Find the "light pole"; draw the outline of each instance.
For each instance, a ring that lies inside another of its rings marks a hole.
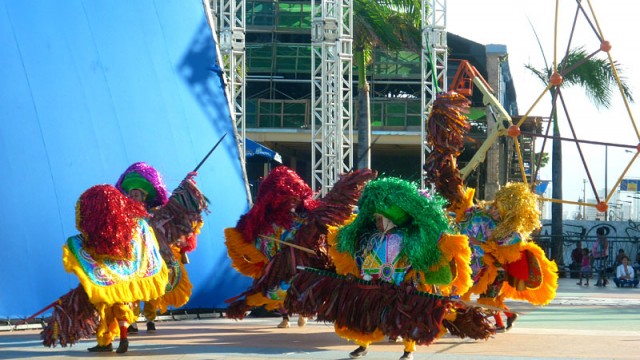
[[[604,195],[605,199],[607,198],[608,194],[607,177],[608,177],[607,173],[608,165],[608,145],[605,145],[605,162],[604,167],[605,165],[604,174]],[[605,221],[608,221],[608,211],[606,211],[605,214]]]
[[[628,205],[629,213],[628,217],[630,221],[631,218],[631,214],[632,202],[628,200],[622,200],[622,203],[627,203]],[[624,208],[624,204],[622,204],[622,215],[623,219],[622,219],[624,222],[624,214],[625,216]]]
[[[575,219],[578,220],[584,220],[582,213],[582,205],[579,205],[578,211],[576,216]],[[584,202],[583,201],[583,199],[579,198],[578,201],[580,203]]]
[[[640,219],[640,208],[639,210],[640,205],[639,203],[640,197],[636,196],[632,196],[632,197],[634,200],[634,206],[635,220],[637,223]]]
[[[585,179],[583,179],[583,202],[586,203],[586,186],[587,180]],[[586,220],[586,206],[583,205],[582,208],[582,216],[583,220]]]
[[[619,213],[621,205],[622,204],[616,203],[608,203],[609,207],[608,211],[606,212],[605,213],[605,219],[609,219],[606,217],[609,215],[611,215],[613,221],[615,221],[617,216],[618,217],[619,217]]]

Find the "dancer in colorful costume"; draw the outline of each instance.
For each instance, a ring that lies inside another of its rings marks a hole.
[[[558,284],[557,265],[547,258],[544,252],[530,237],[531,233],[540,227],[538,199],[525,183],[508,183],[497,192],[495,200],[474,206],[466,210],[459,223],[460,232],[467,235],[474,250],[473,254],[474,286],[462,298],[468,300],[473,293],[479,295],[478,303],[484,304],[505,309],[507,320],[506,329],[499,315],[495,316],[497,330],[508,330],[518,316],[510,311],[503,301],[507,298],[525,300],[534,305],[546,305],[554,298]],[[468,190],[468,196],[473,196],[473,190]]]
[[[127,326],[138,319],[128,303],[139,300],[147,301],[161,297],[164,293],[168,274],[167,268],[161,257],[158,244],[153,231],[146,221],[148,214],[143,205],[127,197],[111,185],[97,185],[84,192],[76,204],[76,225],[81,234],[70,237],[63,248],[63,262],[66,270],[77,275],[81,285],[58,300],[51,319],[41,334],[44,346],[54,346],[59,342],[62,346],[71,345],[81,338],[90,336],[95,331],[98,345],[87,350],[91,352],[109,352],[113,350],[112,341],[119,334],[120,342],[116,352],[123,353],[128,351]]]
[[[317,200],[313,198],[313,191],[296,172],[284,166],[279,166],[271,171],[260,185],[256,201],[252,208],[240,218],[235,228],[225,229],[226,246],[233,267],[241,273],[254,279],[252,286],[242,294],[227,301],[231,303],[227,310],[227,317],[240,319],[245,316],[246,311],[254,307],[264,306],[268,310],[280,310],[283,315],[283,320],[277,327],[289,327],[288,312],[283,305],[290,279],[297,273],[296,266],[302,265],[323,268],[333,268],[326,252],[326,243],[324,237],[327,232],[327,226],[341,224],[350,217],[365,182],[375,177],[375,173],[369,170],[359,170],[343,175],[326,196]],[[298,325],[303,326],[307,320],[300,316]]]
[[[165,294],[160,298],[145,302],[143,311],[147,321],[147,332],[155,332],[155,320],[158,310],[162,313],[170,306],[178,308],[184,306],[188,301],[191,295],[192,289],[185,266],[186,253],[195,249],[196,245],[196,236],[203,223],[201,214],[207,210],[206,199],[197,187],[193,178],[196,174],[190,174],[169,197],[161,176],[157,170],[147,163],[137,162],[128,167],[118,180],[116,186],[120,191],[131,198],[143,203],[151,215],[149,220],[158,240],[162,257],[169,270],[169,276]],[[137,328],[133,323],[128,330],[137,334]],[[139,302],[136,302],[133,309],[139,313]]]
[[[474,205],[474,189],[465,188],[457,166],[457,159],[463,149],[465,137],[470,128],[466,115],[470,104],[469,100],[460,94],[452,91],[438,95],[428,122],[428,132],[427,143],[433,148],[425,163],[426,178],[448,201],[448,209],[455,217],[459,232],[469,237],[469,245],[473,248],[472,263],[474,286],[462,298],[469,301],[471,294],[480,294],[479,303],[505,309],[507,320],[506,329],[499,313],[494,314],[497,331],[509,329],[518,316],[509,312],[503,301],[506,297],[525,300],[535,305],[545,305],[554,298],[557,285],[557,267],[554,262],[548,260],[541,248],[529,239],[531,232],[539,227],[539,214],[537,198],[525,183],[508,184],[497,193],[495,201]]]
[[[391,338],[403,337],[404,346],[403,360],[412,359],[417,344],[428,345],[449,328],[462,337],[487,338],[492,332],[484,316],[463,306],[447,295],[464,292],[472,285],[470,274],[470,253],[466,236],[454,235],[443,208],[444,200],[437,195],[426,197],[420,194],[415,184],[396,178],[385,178],[370,181],[366,186],[358,203],[358,213],[352,223],[331,229],[328,237],[331,255],[336,268],[336,274],[309,269],[301,273],[294,279],[287,297],[287,307],[300,313],[317,312],[319,321],[333,321],[336,333],[343,338],[354,341],[359,347],[348,355],[352,358],[361,358],[367,354],[369,345],[387,336]]]

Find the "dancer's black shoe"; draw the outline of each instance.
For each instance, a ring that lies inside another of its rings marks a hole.
[[[359,346],[358,348],[350,353],[349,352],[349,357],[352,359],[358,359],[363,357],[367,355],[368,351],[367,348],[363,347],[364,346]]]
[[[113,351],[113,347],[111,343],[110,344],[102,346],[101,345],[97,345],[93,347],[86,349],[90,352],[111,352]]]

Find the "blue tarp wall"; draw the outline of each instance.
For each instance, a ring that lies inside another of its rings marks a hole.
[[[174,189],[186,174],[194,168],[223,134],[229,134],[199,171],[196,182],[212,203],[196,251],[190,255],[191,262],[187,267],[194,286],[193,296],[186,308],[225,308],[224,300],[243,291],[250,281],[230,268],[223,240],[223,228],[233,226],[248,207],[247,193],[233,133],[233,126],[219,73],[212,71],[216,66],[216,47],[201,1],[168,0],[104,1],[0,0],[0,242],[3,256],[0,262],[0,319],[24,317],[35,313],[78,285],[77,277],[64,271],[61,260],[63,242],[76,233],[74,206],[80,194],[93,185],[116,182],[120,174],[134,161],[149,162],[163,174],[168,189]]]

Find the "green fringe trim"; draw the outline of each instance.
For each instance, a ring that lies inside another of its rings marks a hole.
[[[442,285],[446,285],[450,284],[453,280],[453,275],[449,266],[442,266],[433,271],[428,272],[424,272],[423,274],[425,278],[425,283],[429,284]]]

